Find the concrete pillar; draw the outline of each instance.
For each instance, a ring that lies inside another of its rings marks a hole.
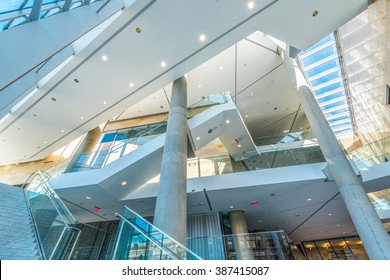
[[[365,191],[357,177],[349,161],[344,153],[320,108],[300,69],[292,59],[286,56],[284,50],[278,49],[284,61],[285,66],[291,78],[296,89],[303,108],[320,145],[323,154],[330,170],[339,188],[340,193],[346,206],[357,231],[362,241],[370,259],[390,259],[390,238],[368,197]]]
[[[67,167],[64,173],[69,173],[73,172],[73,169],[76,168],[79,161],[83,154],[92,152],[99,140],[102,134],[102,132],[99,126],[88,132],[82,142],[79,146],[73,157]]]
[[[231,224],[232,233],[236,236],[234,236],[235,245],[237,260],[253,260],[254,256],[253,251],[250,246],[250,239],[248,235],[248,230],[245,217],[244,215],[244,211],[238,210],[229,212],[229,216]]]
[[[153,224],[158,228],[181,244],[186,245],[187,202],[187,135],[188,131],[187,114],[187,83],[185,77],[181,77],[173,82],[171,100],[165,141],[160,176],[160,181],[158,190]]]

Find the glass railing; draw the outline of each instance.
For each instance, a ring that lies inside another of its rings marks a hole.
[[[88,170],[99,169],[124,156],[152,140],[162,134],[165,133],[167,121],[165,120],[156,124],[147,129],[139,132],[122,141],[116,141],[109,149],[101,150],[83,154],[77,154],[70,158],[51,168],[47,172],[53,177],[54,177],[64,172],[76,172]],[[220,94],[211,95],[192,105],[187,109],[188,118],[191,118],[213,106],[233,102],[229,93],[222,93]],[[67,168],[68,166],[72,166],[72,168]]]
[[[314,133],[311,131],[300,131],[296,132],[291,132],[280,134],[262,137],[260,137],[256,139],[254,139],[254,142],[259,146],[272,145],[280,143],[288,143],[314,139],[315,137]]]
[[[124,207],[124,211],[122,215],[117,215],[121,220],[118,232],[113,255],[113,259],[118,260],[187,260],[185,259],[197,260],[201,259],[200,257],[158,229],[149,222],[127,207]]]
[[[371,202],[377,211],[378,210],[389,210],[390,208],[390,189],[384,189],[386,190],[381,190],[376,192],[368,193],[368,196]]]
[[[72,248],[68,249],[69,241],[73,239],[76,243],[81,232],[75,227],[76,221],[72,215],[52,188],[48,185],[46,174],[40,172],[36,172],[24,189],[34,224],[35,231],[37,235],[40,248],[44,259],[69,259],[71,255],[64,255],[65,251],[72,253]]]
[[[293,259],[292,253],[288,243],[286,234],[282,231],[274,231],[270,232],[250,233],[247,234],[199,237],[187,238],[187,247],[204,259],[209,260],[240,260],[286,260]]]
[[[359,169],[365,168],[387,162],[390,160],[390,137],[386,137],[377,141],[367,144],[355,149],[348,152],[349,157],[352,158]]]

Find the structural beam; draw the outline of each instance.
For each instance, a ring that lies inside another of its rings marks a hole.
[[[324,156],[328,165],[327,167],[333,176],[355,227],[362,241],[370,259],[382,260],[386,260],[390,259],[390,238],[368,197],[338,141],[320,108],[298,65],[290,58],[286,55],[285,51],[279,48],[279,52],[283,60],[287,71],[292,81],[312,129],[316,136]]]
[[[31,12],[29,18],[31,21],[35,21],[39,19],[40,14],[43,0],[34,0],[34,3],[33,3]]]
[[[64,4],[61,9],[63,11],[69,11],[70,8],[72,4],[73,0],[66,0]]]

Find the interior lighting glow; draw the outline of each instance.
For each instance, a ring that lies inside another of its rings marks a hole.
[[[165,65],[167,65],[165,61],[162,61],[160,64],[162,68],[163,66],[163,68],[167,66]]]
[[[253,9],[255,5],[254,1],[250,1],[248,4],[248,8],[251,9]]]
[[[199,39],[202,43],[203,42],[206,40],[206,36],[203,34],[202,33],[199,37]]]

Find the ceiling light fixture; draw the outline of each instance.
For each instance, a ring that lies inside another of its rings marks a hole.
[[[103,105],[106,105],[108,103],[105,101],[104,100]]]
[[[124,186],[128,183],[125,181],[124,181],[120,184],[123,186]]]
[[[197,86],[200,88],[203,86],[200,84]]]
[[[258,220],[259,223],[263,222],[261,221],[263,220]]]
[[[134,85],[135,84],[131,83],[129,84],[130,88],[134,87]]]
[[[245,118],[248,118],[248,115],[245,115]]]
[[[202,33],[199,37],[199,39],[202,43],[203,42],[206,40],[206,36],[203,34]]]
[[[163,66],[163,68],[167,66],[165,65],[167,65],[165,61],[162,61],[160,64],[162,68]]]
[[[47,141],[44,141],[44,144],[47,144]]]
[[[226,120],[226,124],[229,124],[230,122],[230,120]]]
[[[318,10],[315,10],[312,14],[313,17],[316,17],[318,14]]]
[[[230,205],[229,208],[232,209],[235,207],[232,205]]]
[[[253,9],[255,5],[254,1],[250,1],[247,6],[248,6],[249,9]]]
[[[80,119],[83,120],[84,119],[81,115]]]
[[[238,144],[238,147],[241,147],[241,144]]]
[[[92,198],[90,196],[86,196],[86,199],[90,200]]]
[[[62,129],[59,131],[63,133],[65,131]]]
[[[198,142],[200,139],[199,135],[196,139]]]
[[[105,55],[102,55],[102,59],[103,61],[107,61],[108,59],[109,58]]]
[[[223,70],[225,68],[222,66],[220,66],[220,70]]]
[[[311,201],[312,199],[313,198],[308,198],[307,201]]]
[[[329,213],[328,216],[332,216],[332,213]]]

